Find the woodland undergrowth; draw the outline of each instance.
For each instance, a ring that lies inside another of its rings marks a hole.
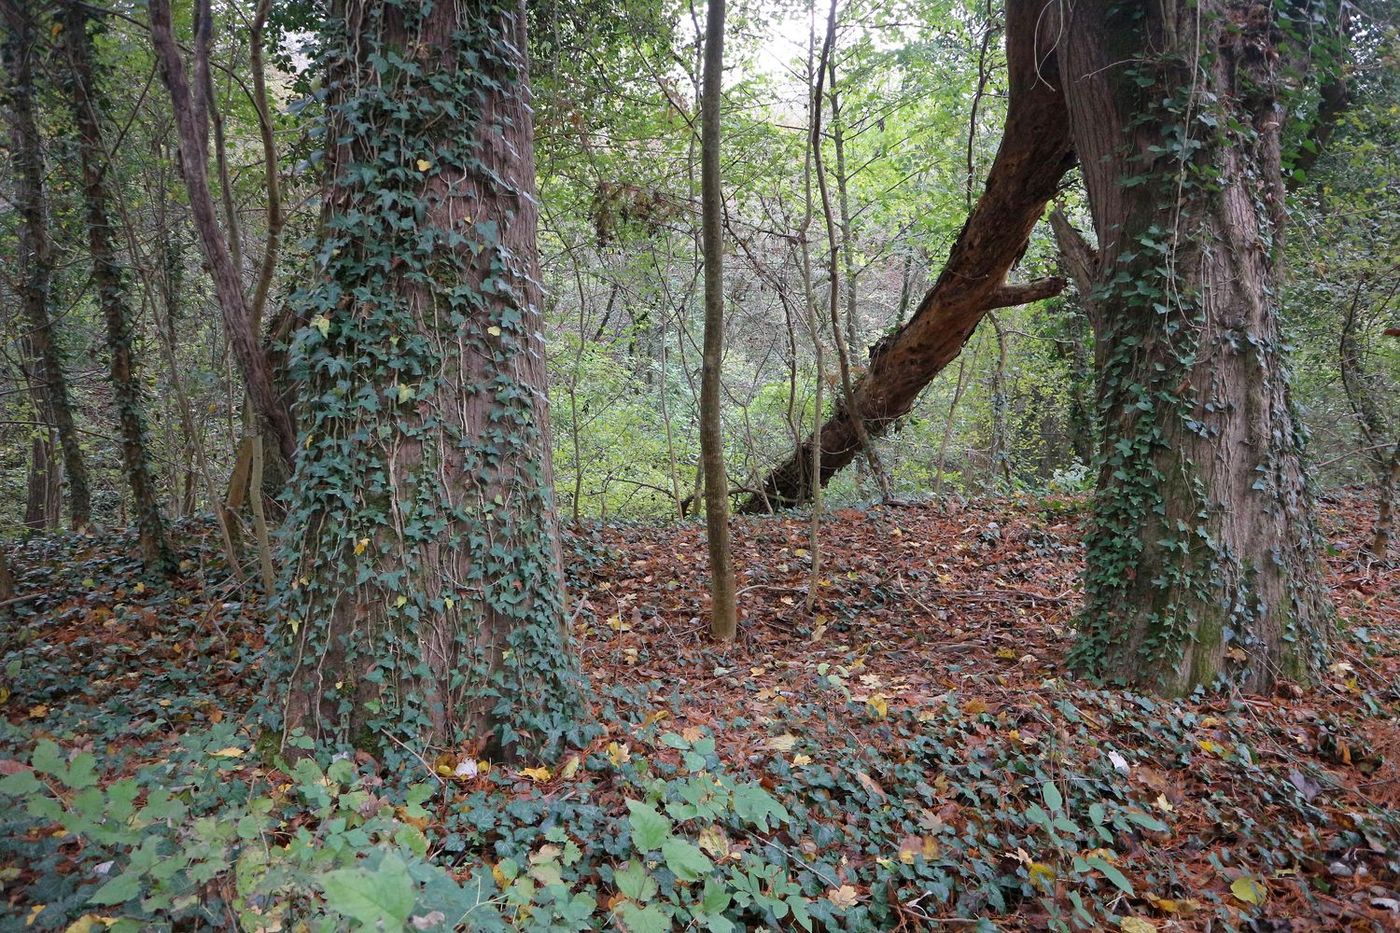
[[[466,750],[397,747],[288,761],[256,721],[268,635],[260,595],[229,577],[211,525],[178,527],[180,574],[172,581],[141,579],[133,541],[120,535],[35,538],[13,550],[18,596],[1,609],[0,929],[595,929],[864,929],[1383,930],[1400,924],[1400,588],[1394,568],[1358,558],[1365,509],[1346,499],[1325,504],[1331,589],[1344,630],[1324,684],[1263,697],[1204,694],[1169,702],[1076,681],[1063,673],[1080,595],[1082,500],[1026,499],[840,511],[829,518],[814,614],[805,609],[810,562],[804,518],[735,521],[741,638],[721,650],[707,643],[702,526],[612,525],[573,532],[566,551],[573,625],[589,679],[591,723],[584,743],[544,766],[516,769],[478,760]]]

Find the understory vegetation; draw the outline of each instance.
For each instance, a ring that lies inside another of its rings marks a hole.
[[[935,507],[839,511],[827,530],[840,536],[815,617],[800,612],[805,529],[794,521],[752,520],[739,526],[740,564],[767,553],[771,565],[752,577],[752,613],[767,619],[728,650],[708,647],[693,621],[704,602],[704,577],[687,557],[701,537],[697,524],[595,528],[570,538],[566,567],[583,606],[573,622],[590,682],[590,718],[579,743],[549,766],[506,766],[448,755],[425,761],[397,747],[325,761],[285,753],[246,717],[258,701],[268,628],[261,597],[229,580],[207,523],[181,528],[187,574],[178,586],[139,584],[123,538],[44,538],[16,554],[21,593],[34,597],[5,622],[7,718],[0,740],[28,756],[3,763],[6,928],[142,929],[154,925],[416,929],[742,929],[771,925],[809,929],[935,928],[958,917],[979,928],[1268,929],[1271,917],[1314,917],[1318,928],[1385,928],[1400,875],[1400,733],[1395,720],[1400,659],[1400,596],[1387,577],[1346,557],[1368,530],[1347,522],[1354,499],[1329,505],[1330,583],[1350,633],[1323,686],[1305,696],[1160,698],[1085,688],[1059,673],[1075,608],[1082,501],[1061,498],[983,501],[951,514]],[[895,540],[895,553],[875,557],[872,540]]]

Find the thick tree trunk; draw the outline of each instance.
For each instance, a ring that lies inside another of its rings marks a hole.
[[[710,561],[711,637],[720,642],[733,641],[737,631],[736,585],[730,543],[728,487],[721,419],[721,372],[724,338],[723,251],[723,197],[720,152],[721,83],[723,67],[725,0],[709,0],[706,27],[701,124],[702,217],[705,310],[700,408],[700,436],[703,468],[708,552]]]
[[[231,255],[228,239],[219,225],[208,179],[208,156],[202,95],[194,95],[172,32],[169,0],[151,0],[149,7],[151,32],[163,78],[171,99],[182,168],[192,214],[204,257],[212,275],[227,335],[251,401],[261,423],[264,434],[275,440],[276,450],[288,466],[295,460],[297,442],[295,426],[288,406],[276,388],[267,355],[262,347],[244,291],[240,273]],[[207,64],[196,58],[196,88],[203,88],[202,77]]]
[[[63,21],[65,46],[69,57],[71,101],[77,132],[89,248],[98,300],[105,323],[114,401],[117,411],[122,462],[132,496],[141,553],[148,568],[172,567],[148,454],[142,395],[135,357],[126,270],[120,265],[114,240],[106,175],[110,164],[102,138],[100,122],[101,105],[93,71],[92,43],[88,33],[88,16],[83,6],[69,0]]]
[[[420,7],[380,2],[341,4],[328,24],[329,151],[317,274],[320,280],[298,309],[311,324],[298,331],[291,354],[309,441],[297,465],[289,523],[287,668],[277,672],[286,694],[286,725],[326,738],[380,744],[380,735],[412,748],[518,756],[544,753],[578,711],[576,660],[565,624],[559,539],[553,495],[536,234],[537,214],[523,4],[455,1]]]
[[[1284,212],[1279,142],[1283,111],[1274,74],[1280,49],[1271,6],[1254,2],[1169,0],[1142,8],[1106,0],[1083,0],[1072,7],[1051,4],[1047,16],[1061,9],[1061,74],[1100,247],[1092,262],[1098,355],[1098,401],[1103,431],[1094,518],[1087,541],[1086,601],[1072,662],[1093,675],[1175,695],[1220,680],[1263,691],[1281,679],[1309,680],[1327,653],[1330,610],[1321,582],[1318,542],[1301,456],[1302,436],[1290,402],[1276,299],[1274,260]]]
[[[41,138],[36,116],[33,56],[39,52],[32,10],[24,0],[0,0],[6,32],[4,47],[13,160],[15,168],[15,206],[20,219],[18,241],[21,272],[18,288],[28,326],[27,343],[33,355],[33,382],[38,388],[40,418],[56,427],[68,481],[71,524],[76,531],[91,524],[90,492],[60,350],[48,309],[54,261],[52,243],[49,235]]]
[[[1034,0],[1008,0],[1006,12],[1010,97],[1005,132],[983,194],[954,244],[940,276],[906,324],[872,348],[869,369],[854,385],[852,394],[824,424],[819,434],[822,486],[861,451],[860,435],[846,407],[854,408],[867,434],[877,436],[910,410],[926,385],[959,354],[986,312],[1059,294],[1065,283],[1057,278],[1016,286],[1005,284],[1005,276],[1026,248],[1031,231],[1074,160],[1057,73],[1056,53],[1052,43],[1036,43],[1037,21],[1042,4]],[[814,437],[810,437],[764,480],[763,493],[744,501],[742,512],[762,512],[772,505],[792,506],[811,499]]]

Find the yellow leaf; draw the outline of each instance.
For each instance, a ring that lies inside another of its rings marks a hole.
[[[1174,807],[1167,799],[1164,794],[1159,794],[1155,802],[1156,806],[1165,812],[1174,812]]]
[[[116,922],[115,918],[91,914],[85,914],[68,925],[63,933],[89,933],[112,926]]]
[[[487,333],[494,337],[499,337],[502,333],[502,329],[498,326],[493,325],[487,328]]]
[[[311,319],[310,324],[318,330],[324,339],[327,337],[330,327],[330,322],[328,318],[322,314],[318,314]]]
[[[231,758],[241,758],[246,754],[246,750],[236,747],[230,746],[212,753],[212,757]]]
[[[360,538],[356,543],[354,549],[354,553],[358,556],[363,554],[367,549],[369,542],[369,538]]]
[[[626,744],[621,744],[615,741],[609,743],[606,749],[607,754],[613,765],[619,767],[624,763],[630,759],[630,751]]]
[[[28,712],[28,716],[31,718],[36,719],[44,718],[48,713],[48,707],[43,704],[38,704],[31,707]]]
[[[846,909],[853,907],[858,903],[859,897],[858,893],[852,885],[842,885],[827,891],[826,899],[839,908]]]
[[[414,388],[400,383],[397,387],[397,396],[400,403],[406,402],[414,397]]]
[[[786,733],[782,735],[771,737],[767,740],[768,747],[775,751],[784,753],[792,750],[795,746],[797,740],[796,736],[790,733]]]
[[[455,603],[451,597],[444,597],[443,601],[446,608],[450,610],[454,607]]]
[[[1230,890],[1234,897],[1243,902],[1254,905],[1260,905],[1267,899],[1268,893],[1267,888],[1258,880],[1249,876],[1241,876],[1232,882]]]
[[[431,168],[431,163],[427,160],[419,158],[416,162],[417,169],[421,172],[425,172]]]
[[[394,604],[395,608],[402,608],[407,604],[408,600],[406,596],[400,595],[396,599]]]
[[[792,760],[792,765],[798,767],[802,767],[812,763],[812,758],[805,754],[796,754]]]
[[[1159,928],[1150,920],[1138,917],[1125,917],[1120,920],[1120,929],[1126,933],[1154,933]]]
[[[551,774],[550,770],[545,767],[522,768],[518,773],[523,777],[527,777],[533,781],[540,783],[550,780]]]
[[[570,780],[576,775],[580,768],[581,764],[581,759],[579,755],[573,754],[566,762],[560,770],[559,777],[564,780]]]
[[[888,701],[883,695],[877,694],[869,698],[867,702],[870,709],[873,715],[880,719],[885,719],[888,714]]]
[[[1054,868],[1045,863],[1031,861],[1028,866],[1029,878],[1033,885],[1040,887],[1044,890],[1048,891],[1053,887],[1053,883],[1057,876]]]
[[[26,919],[25,926],[31,926],[39,914],[44,910],[47,905],[43,904],[36,904],[30,911]]]

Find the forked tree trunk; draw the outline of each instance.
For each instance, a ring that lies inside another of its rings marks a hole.
[[[873,348],[868,369],[816,435],[809,438],[765,478],[762,492],[744,501],[741,510],[749,513],[806,502],[813,494],[814,441],[820,444],[820,484],[824,485],[861,452],[861,433],[845,407],[854,407],[868,436],[878,436],[911,410],[922,390],[959,354],[986,312],[1059,294],[1065,283],[1054,278],[1017,286],[1006,285],[1005,276],[1025,250],[1032,229],[1073,162],[1053,43],[1036,43],[1036,28],[1042,5],[1038,0],[1008,0],[1006,11],[1010,96],[1004,137],[988,177],[986,188],[956,241],[937,281],[923,298],[911,319]]]
[[[142,394],[134,349],[127,275],[118,258],[109,203],[107,173],[111,163],[102,138],[100,100],[94,75],[92,45],[87,29],[88,16],[83,6],[68,0],[63,23],[64,41],[69,60],[71,103],[77,132],[89,248],[98,300],[105,323],[114,401],[117,411],[122,462],[132,496],[141,553],[148,568],[172,568],[148,453]]]
[[[1066,12],[1056,31],[1070,116],[1100,246],[1092,268],[1099,357],[1097,393],[1103,433],[1092,526],[1087,541],[1086,603],[1072,660],[1079,668],[1111,680],[1177,695],[1222,680],[1250,690],[1267,690],[1280,679],[1310,680],[1327,654],[1330,610],[1321,582],[1318,538],[1301,458],[1302,435],[1291,405],[1280,330],[1274,265],[1283,217],[1280,142],[1283,108],[1275,74],[1282,49],[1271,6],[1256,2],[1167,0],[1141,6],[1108,0],[1083,0],[1073,6],[1047,5],[1047,22]]]
[[[458,0],[420,7],[380,1],[339,4],[327,27],[329,110],[327,174],[316,286],[297,309],[311,323],[297,333],[291,357],[308,438],[293,480],[285,583],[289,637],[277,679],[286,688],[286,727],[383,748],[529,756],[545,751],[578,710],[576,660],[565,623],[559,539],[553,494],[536,233],[533,140],[522,4]]]
[[[241,273],[230,252],[229,238],[219,225],[209,183],[205,101],[207,41],[197,42],[193,85],[174,39],[169,0],[150,0],[150,28],[162,76],[170,96],[180,156],[180,163],[200,244],[211,273],[226,332],[249,397],[261,423],[261,431],[275,442],[275,450],[289,468],[295,458],[297,443],[295,426],[286,402],[275,385],[272,368],[258,335],[250,306],[244,293]],[[205,9],[201,21],[207,29],[210,15]]]
[[[6,101],[12,137],[12,157],[15,167],[15,207],[19,216],[18,233],[20,280],[17,288],[28,326],[27,343],[33,355],[33,376],[40,418],[56,428],[67,476],[72,528],[85,529],[91,522],[90,492],[60,350],[48,308],[54,264],[53,245],[49,234],[41,137],[35,111],[33,56],[39,53],[33,6],[26,0],[0,0],[5,30]]]

